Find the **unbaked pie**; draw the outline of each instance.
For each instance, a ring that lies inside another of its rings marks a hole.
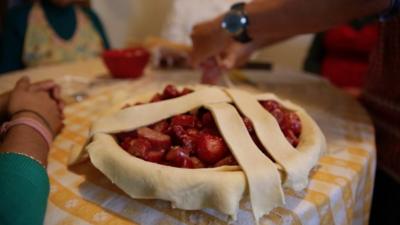
[[[256,221],[274,208],[284,204],[283,186],[298,191],[306,187],[308,183],[308,176],[326,147],[325,139],[320,129],[309,115],[300,107],[288,101],[284,101],[269,93],[254,95],[241,90],[210,86],[197,86],[179,89],[169,84],[162,92],[138,97],[113,108],[108,115],[93,123],[91,130],[91,140],[86,149],[93,165],[101,171],[113,182],[133,198],[148,199],[160,199],[170,201],[175,208],[194,210],[205,208],[214,208],[235,218],[240,201],[245,193],[249,194],[253,211]],[[76,155],[72,162],[77,160]]]

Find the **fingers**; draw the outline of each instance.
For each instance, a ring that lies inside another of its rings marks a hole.
[[[198,68],[202,66],[202,64],[207,63],[208,59],[212,58],[219,54],[220,52],[218,51],[223,49],[222,48],[220,49],[214,50],[216,49],[211,50],[207,50],[205,46],[196,46],[196,44],[194,44],[193,48],[189,54],[189,62],[194,68]]]
[[[220,64],[224,67],[228,69],[233,69],[233,68],[242,66],[248,61],[255,50],[257,49],[254,43],[242,44],[236,43],[232,43],[229,47],[228,45],[227,51],[224,58],[221,60]]]
[[[203,56],[205,55],[199,51],[198,51],[196,47],[194,47],[192,51],[189,54],[189,64],[193,66],[194,68],[198,68],[203,61],[207,58],[207,56]]]
[[[57,107],[59,114],[60,119],[63,120],[64,118],[63,109],[64,111],[64,103],[61,97],[61,87],[52,80],[45,80],[43,81],[37,82],[31,85],[30,84],[29,90],[35,92],[44,92],[50,97],[52,101],[54,101]]]
[[[235,67],[236,57],[234,55],[230,54],[228,54],[225,58],[220,61],[221,66],[227,69],[233,69]]]
[[[25,76],[23,77],[17,81],[15,88],[17,89],[24,90],[28,90],[30,86],[30,79],[27,77]]]
[[[61,87],[56,83],[52,80],[46,80],[38,82],[37,82],[31,85],[29,89],[31,91],[44,91],[49,93],[50,97],[56,101],[58,106],[59,111],[62,112],[64,107],[64,104],[61,98]]]
[[[61,87],[58,85],[54,85],[52,89],[51,90],[51,95],[54,99],[58,101],[62,101],[61,96]]]
[[[30,90],[35,91],[49,91],[58,86],[53,80],[46,80],[38,82],[37,82],[31,85]]]
[[[225,33],[220,26],[220,18],[215,18],[215,19],[198,24],[194,26],[192,30],[191,37],[193,48],[189,56],[189,61],[194,67],[198,67],[204,61],[211,57],[218,55],[224,48],[229,41],[230,38]]]

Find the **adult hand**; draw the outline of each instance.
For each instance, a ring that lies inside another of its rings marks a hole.
[[[11,115],[21,110],[31,110],[36,112],[46,119],[52,130],[55,134],[61,130],[62,126],[62,117],[63,119],[62,109],[57,101],[57,98],[59,101],[59,88],[55,85],[49,82],[45,82],[36,84],[31,84],[29,79],[26,77],[19,79],[14,89],[10,94],[10,97],[8,107],[8,111]],[[26,113],[27,116],[34,117],[40,122],[42,122],[40,118],[38,118],[33,114]]]
[[[192,32],[191,36],[193,48],[190,54],[190,59],[191,63],[194,67],[198,67],[202,63],[213,57],[219,56],[228,45],[232,42],[231,38],[220,26],[221,17],[219,17],[210,21],[204,22],[194,26]]]
[[[254,42],[243,44],[236,42],[232,42],[224,49],[220,55],[219,66],[227,69],[231,69],[243,66],[247,63],[251,56],[259,47],[259,45]]]
[[[247,62],[247,61],[255,49],[256,45],[251,43],[245,45],[234,42],[230,36],[220,27],[221,17],[194,26],[191,36],[192,40],[193,48],[190,54],[190,58],[191,64],[195,67],[200,67],[203,73],[202,76],[202,83],[212,84],[216,84],[220,78],[223,70],[227,69],[231,69],[234,67],[242,65]]]

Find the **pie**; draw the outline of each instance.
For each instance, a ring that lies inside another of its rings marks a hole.
[[[296,191],[302,190],[307,186],[309,173],[325,150],[326,142],[321,130],[311,117],[300,107],[288,101],[282,100],[273,94],[267,93],[255,95],[238,89],[230,89],[214,86],[197,86],[179,89],[169,84],[162,92],[138,97],[112,108],[108,114],[93,123],[90,134],[90,142],[85,149],[93,165],[103,173],[113,182],[133,198],[146,199],[160,199],[170,201],[174,207],[187,210],[196,210],[206,208],[213,208],[235,219],[239,207],[239,203],[245,194],[249,194],[252,208],[256,221],[274,208],[285,204],[283,188],[290,188]],[[70,162],[77,162],[83,153],[75,153]]]

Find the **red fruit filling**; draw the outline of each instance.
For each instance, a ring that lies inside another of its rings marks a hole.
[[[123,149],[132,155],[147,161],[182,168],[204,168],[217,167],[227,165],[237,165],[237,161],[229,150],[216,125],[212,115],[209,111],[203,108],[183,114],[174,116],[170,118],[145,127],[140,128],[134,131],[115,134],[118,142]],[[289,142],[295,147],[298,145],[301,131],[301,123],[297,114],[285,108],[276,101],[272,100],[266,100],[259,103],[276,118],[283,133]],[[174,85],[168,85],[162,93],[158,93],[154,95],[150,102],[155,102],[179,97],[193,92],[193,90],[186,88],[180,91]],[[251,121],[247,117],[242,116],[245,125],[256,145],[267,155],[267,152],[258,139]]]

